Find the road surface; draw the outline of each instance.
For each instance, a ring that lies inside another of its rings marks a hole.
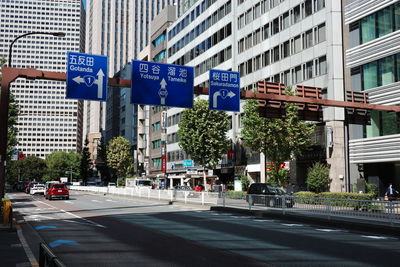
[[[23,193],[11,194],[14,204],[25,238],[34,254],[38,258],[39,241],[44,241],[51,246],[56,255],[68,266],[398,266],[400,261],[400,241],[397,237],[372,234],[278,220],[270,220],[247,216],[209,211],[206,207],[171,205],[165,203],[71,191],[70,200],[45,200],[43,196],[30,196]]]

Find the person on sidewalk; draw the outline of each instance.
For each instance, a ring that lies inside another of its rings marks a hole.
[[[393,188],[391,183],[390,183],[388,188],[386,190],[385,196],[387,196],[389,201],[393,201],[396,197],[396,196],[399,192]]]

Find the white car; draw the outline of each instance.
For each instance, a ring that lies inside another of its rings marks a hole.
[[[116,183],[113,182],[109,182],[108,185],[108,187],[116,187]]]
[[[45,192],[45,185],[41,184],[36,184],[30,189],[30,193],[31,195],[38,194],[44,194]]]

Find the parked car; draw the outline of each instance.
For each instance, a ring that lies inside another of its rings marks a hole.
[[[47,193],[50,188],[52,184],[59,183],[61,182],[58,181],[47,181],[45,184],[45,190],[44,195],[47,200]]]
[[[109,182],[108,185],[108,187],[116,187],[116,183],[113,182]]]
[[[274,184],[258,183],[254,183],[250,185],[250,186],[247,192],[246,199],[247,202],[252,205],[256,204],[260,204],[271,207],[283,207],[282,202],[284,196],[288,196],[285,199],[285,203],[286,207],[291,208],[294,206],[294,200],[286,192],[283,188],[278,186]]]
[[[43,184],[36,184],[30,189],[30,193],[31,195],[40,194],[44,194],[45,190],[45,185]]]
[[[30,182],[26,188],[25,187],[25,192],[26,194],[30,194],[30,191],[32,187],[36,184],[38,183],[36,182]]]
[[[69,190],[65,184],[61,183],[55,183],[51,184],[49,189],[46,192],[45,198],[50,200],[58,198],[63,199],[69,199]]]
[[[186,197],[192,197],[190,198],[197,197],[198,195],[190,186],[184,185],[182,186],[174,186],[173,191],[174,189],[174,197],[185,197],[186,194]]]

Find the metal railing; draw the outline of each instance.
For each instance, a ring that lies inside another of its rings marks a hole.
[[[400,201],[394,201],[362,200],[324,198],[306,197],[302,197],[287,195],[274,196],[268,195],[247,195],[240,198],[233,199],[231,198],[225,198],[222,202],[224,207],[232,207],[252,210],[274,210],[283,214],[289,213],[298,215],[324,217],[328,219],[334,218],[344,218],[354,220],[372,221],[376,223],[389,224],[392,226],[400,226]]]
[[[167,190],[158,190],[140,187],[132,188],[123,188],[84,186],[71,186],[72,190],[112,194],[116,195],[136,197],[150,199],[206,205],[228,207],[252,210],[268,210],[282,213],[283,214],[294,214],[302,216],[308,216],[321,217],[329,219],[333,217],[340,218],[386,224],[393,226],[400,226],[400,201],[394,201],[362,200],[306,197],[301,197],[289,195],[257,195],[235,194],[220,192],[201,192],[189,191]]]
[[[63,264],[61,260],[59,260],[55,254],[53,252],[48,245],[42,242],[40,243],[39,256],[39,267],[65,267],[67,266]]]

